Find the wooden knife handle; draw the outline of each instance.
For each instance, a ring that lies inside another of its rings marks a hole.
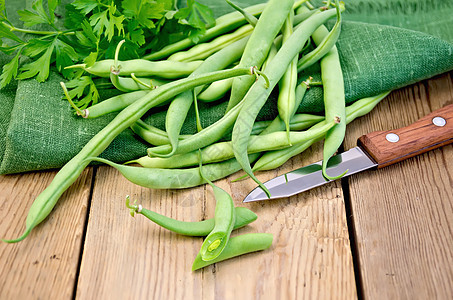
[[[375,161],[378,164],[378,168],[384,167],[442,146],[449,144],[453,142],[453,103],[435,111],[417,121],[409,126],[394,130],[386,131],[377,131],[361,136],[358,140],[358,145],[368,153]]]

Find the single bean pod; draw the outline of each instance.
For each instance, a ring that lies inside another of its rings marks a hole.
[[[252,126],[259,112],[269,96],[272,90],[281,78],[295,56],[299,53],[310,36],[319,26],[335,15],[336,11],[334,8],[317,14],[313,15],[299,25],[287,41],[282,46],[274,58],[269,64],[264,71],[269,80],[268,88],[266,88],[264,80],[261,76],[253,85],[242,100],[243,104],[233,128],[232,137],[232,141],[234,153],[237,160],[241,165],[244,171],[269,195],[269,190],[254,176],[249,162],[247,156],[247,146]],[[336,9],[340,10],[339,5]],[[330,117],[329,120],[335,119]]]
[[[99,117],[110,113],[119,111],[123,109],[132,103],[138,100],[147,95],[150,92],[146,90],[140,90],[132,92],[121,94],[107,99],[89,107],[82,111],[82,117],[91,119]]]
[[[218,257],[222,252],[228,243],[231,233],[234,228],[235,218],[236,218],[234,204],[233,200],[229,193],[212,183],[203,173],[203,169],[200,158],[199,170],[200,175],[212,188],[216,202],[214,222],[214,227],[205,239],[199,252],[203,261],[210,261]]]
[[[333,180],[337,179],[343,176],[348,170],[338,176],[329,176],[326,171],[328,161],[337,151],[343,142],[346,129],[346,121],[345,100],[344,83],[342,69],[337,48],[333,46],[328,53],[323,56],[320,62],[324,96],[325,115],[327,120],[334,117],[338,117],[340,121],[339,125],[327,132],[324,143],[323,152],[322,174],[326,179]],[[320,45],[324,39],[328,36],[329,32],[325,26],[321,26],[313,33],[312,38],[317,45]],[[337,9],[337,23],[341,23],[341,14],[339,9]],[[338,8],[341,4],[336,0],[335,3]]]
[[[214,27],[207,29],[205,33],[201,36],[199,42],[204,42],[222,34],[226,33],[239,27],[246,23],[246,21],[242,14],[238,12],[231,12],[233,13],[226,14],[216,19],[216,24]],[[172,44],[166,46],[160,50],[153,53],[147,55],[143,57],[143,59],[150,60],[156,60],[161,59],[167,57],[172,54],[185,49],[195,44],[193,40],[189,38],[186,38],[182,40]],[[259,15],[263,10],[267,3],[261,3],[244,9],[252,15]]]
[[[245,10],[235,3],[231,1],[227,0],[225,1],[233,8],[241,14],[242,14],[244,18],[248,23],[254,27],[256,24],[258,20],[254,15]]]
[[[137,122],[130,126],[131,130],[141,138],[147,142],[151,145],[166,145],[170,143],[168,136],[166,132],[154,126],[148,124],[141,120],[138,120]],[[180,135],[179,138],[182,139],[189,137],[186,135]]]
[[[159,78],[143,77],[134,77],[136,78],[129,77],[115,76],[112,82],[117,89],[124,92],[131,92],[141,90],[148,90],[156,88],[164,84],[168,83],[168,81]],[[136,74],[131,74],[132,76]]]
[[[118,76],[130,76],[132,73],[139,77],[142,76],[144,77],[153,76],[170,79],[185,77],[192,73],[203,61],[180,62],[174,61],[150,61],[142,59],[133,59],[131,60],[123,61],[119,62],[119,69]],[[107,59],[95,62],[92,66],[88,67],[84,64],[71,66],[67,68],[81,68],[85,71],[93,75],[100,77],[109,78],[111,73],[111,68],[115,63],[113,59]]]
[[[227,79],[225,80],[214,82],[211,84],[197,96],[200,101],[206,102],[210,102],[218,100],[225,96],[231,88],[233,79]]]
[[[285,124],[286,130],[288,137],[288,142],[291,143],[289,134],[290,130],[290,118],[294,115],[297,108],[296,105],[296,99],[297,73],[297,68],[298,54],[293,59],[288,68],[284,74],[279,82],[279,93],[277,101],[278,114],[281,119]],[[293,20],[294,16],[292,10],[284,23],[282,30],[282,42],[285,43],[289,38],[293,32]]]
[[[301,153],[316,142],[323,138],[317,138],[319,139],[314,139],[298,144],[294,144],[288,148],[274,151],[270,151],[266,153],[257,160],[253,167],[253,171],[263,170],[272,170],[278,168],[291,158]],[[346,108],[346,121],[348,124],[355,119],[368,113],[383,99],[390,93],[386,92],[373,97],[369,97],[358,100]],[[325,121],[322,121],[313,127],[319,127],[324,125]]]
[[[147,188],[158,189],[180,189],[198,186],[207,183],[201,176],[198,167],[186,169],[169,169],[147,168],[118,164],[102,158],[96,157],[90,157],[83,162],[95,161],[104,163],[116,169],[128,180],[133,183]],[[221,179],[234,173],[240,170],[240,165],[233,159],[222,162],[205,165],[203,168],[206,176],[209,180],[214,181]],[[252,160],[256,160],[259,156],[256,154],[250,156]]]
[[[192,236],[207,236],[213,229],[215,225],[215,221],[214,218],[207,219],[202,221],[194,222],[181,221],[173,219],[142,207],[141,205],[133,204],[129,204],[129,196],[126,197],[126,207],[129,208],[132,216],[136,213],[140,214],[164,228],[181,235]],[[253,222],[257,219],[257,215],[250,210],[244,207],[234,207],[236,219],[235,217],[234,229],[241,228]]]
[[[232,33],[222,35],[211,41],[204,43],[198,44],[190,48],[186,51],[178,52],[168,57],[168,61],[175,61],[186,62],[205,59],[214,53],[239,40],[250,35],[253,29],[252,25],[244,25]]]
[[[131,91],[107,99],[88,107],[81,112],[82,117],[91,119],[114,112],[118,112],[134,102],[147,95],[150,90],[147,86],[145,90],[145,88],[141,88],[142,85],[133,79],[131,78],[119,77],[118,75],[118,80],[120,85],[126,90],[130,90]],[[159,79],[139,78],[142,83],[148,81],[153,84],[152,88],[156,88],[169,82]],[[165,101],[157,106],[166,105],[168,101]]]
[[[235,257],[245,254],[267,249],[272,245],[273,235],[268,233],[250,233],[232,237],[231,237],[228,243],[225,248],[220,255],[216,258],[212,260],[208,261],[203,260],[200,253],[198,254],[193,263],[192,268],[193,271],[200,269],[212,264]]]
[[[159,89],[152,90],[144,97],[128,106],[123,110],[107,125],[101,130],[82,148],[80,152],[76,155],[59,170],[50,184],[35,200],[29,210],[26,221],[26,227],[24,233],[17,239],[3,241],[11,243],[23,240],[32,230],[36,226],[48,216],[65,190],[76,180],[83,171],[89,162],[86,158],[100,155],[119,134],[139,119],[150,109],[164,102],[178,94],[199,85],[203,85],[232,76],[239,76],[252,73],[249,68],[241,69],[227,70],[209,73],[191,78],[187,78],[175,81],[164,86]]]

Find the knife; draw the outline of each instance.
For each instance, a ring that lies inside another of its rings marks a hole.
[[[345,177],[369,169],[379,169],[453,142],[453,103],[435,111],[422,118],[409,126],[394,130],[373,132],[360,137],[357,142],[357,146],[347,151],[332,157],[329,161],[327,168],[328,174],[332,176],[339,175],[349,169]],[[289,197],[329,182],[322,175],[321,167],[323,162],[321,161],[274,178],[264,183],[272,196],[268,198],[262,189],[258,187],[248,194],[242,202],[249,202]]]

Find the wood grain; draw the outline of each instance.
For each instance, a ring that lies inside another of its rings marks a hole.
[[[83,238],[83,234],[92,177],[92,170],[85,170],[80,177],[69,190],[65,192],[49,217],[41,224],[36,227],[24,241],[14,244],[0,243],[0,299],[72,299],[79,265],[79,259]],[[55,172],[37,172],[24,174],[0,176],[0,238],[14,238],[19,236],[25,228],[25,221],[28,209],[35,198],[53,179]]]
[[[453,199],[453,147],[449,145],[379,170],[362,173],[350,177],[350,191],[356,243],[357,247],[363,295],[369,299],[453,299]],[[405,126],[425,115],[446,105],[453,103],[453,85],[450,73],[394,92],[371,113],[350,125],[347,132],[346,148],[352,147],[359,136],[367,132]]]
[[[142,216],[131,217],[124,205],[125,194],[130,194],[132,198],[137,198],[144,207],[181,220],[195,221],[213,216],[215,204],[211,188],[205,186],[192,189],[161,191],[145,189],[134,185],[121,178],[115,170],[102,166],[97,173],[76,297],[80,299],[104,298],[115,299],[278,299],[324,298],[351,299],[357,296],[342,191],[339,184],[335,183],[286,200],[264,202],[245,205],[258,214],[258,220],[244,228],[234,231],[234,235],[252,232],[266,232],[274,234],[274,243],[270,249],[221,262],[195,272],[191,272],[191,266],[203,239],[179,236],[159,227]],[[313,160],[319,159],[321,145],[317,145],[278,170],[260,173],[259,178],[264,180]],[[231,177],[215,183],[232,194],[237,206],[242,205],[242,199],[256,185],[250,179],[231,184]]]

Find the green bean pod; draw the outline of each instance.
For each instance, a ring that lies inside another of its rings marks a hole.
[[[203,261],[210,261],[218,257],[222,252],[228,243],[231,233],[234,228],[235,220],[235,209],[233,200],[229,193],[212,183],[209,179],[204,176],[201,161],[199,167],[201,177],[212,187],[216,202],[214,222],[214,227],[205,239],[199,252]]]
[[[190,75],[203,61],[180,62],[174,61],[150,61],[142,59],[133,59],[131,60],[119,62],[119,76],[130,76],[133,72],[136,76],[141,77],[155,76],[168,79],[172,79],[184,77]],[[75,68],[80,67],[90,74],[100,77],[110,78],[111,68],[115,63],[113,59],[107,59],[95,62],[92,66],[88,67],[84,65],[75,65],[70,68]]]
[[[131,130],[141,138],[145,141],[151,145],[166,145],[170,143],[168,136],[166,132],[154,126],[148,124],[141,120],[138,120],[137,122],[130,126]],[[182,139],[187,138],[187,135],[180,135],[179,138]]]
[[[290,130],[302,130],[311,126],[320,121],[324,120],[324,117],[310,114],[293,114],[290,120]],[[295,93],[295,103],[294,108],[296,111],[302,101],[306,91],[308,87],[311,82],[312,78],[310,78],[296,86]],[[278,116],[272,121],[271,121],[267,128],[264,129],[261,134],[266,134],[272,132],[285,130],[286,125],[282,119]]]
[[[314,139],[298,144],[293,144],[290,148],[267,152],[257,160],[253,167],[253,171],[260,171],[276,169],[282,165],[292,157],[301,153],[316,142],[323,138],[317,138],[319,139]],[[389,94],[389,91],[375,96],[361,99],[346,107],[346,121],[348,124],[357,118],[369,113],[377,104]],[[319,127],[324,125],[325,121],[322,121],[313,127]]]
[[[176,168],[192,166],[199,163],[198,151],[194,151],[177,155],[166,158],[146,156],[132,161],[138,163],[144,167],[151,168]],[[249,154],[275,150],[289,147],[288,138],[288,134],[282,130],[264,135],[250,136],[247,150]],[[210,163],[228,160],[234,156],[233,147],[231,142],[219,142],[201,149],[202,163]],[[290,132],[289,136],[294,143],[299,143],[324,136],[327,131],[337,124],[333,119],[331,122],[324,122],[323,126],[312,128],[306,131],[300,132]]]
[[[231,89],[233,79],[226,79],[220,81],[214,82],[211,84],[197,96],[198,100],[205,102],[210,102],[218,100],[225,96],[230,89]]]
[[[126,205],[130,210],[132,217],[136,213],[140,214],[157,224],[166,229],[181,235],[190,236],[206,236],[214,229],[215,223],[214,218],[207,219],[202,221],[194,222],[181,221],[173,219],[142,207],[141,205],[136,205],[134,202],[133,206],[129,204],[129,200],[127,197]],[[234,229],[241,228],[253,222],[257,219],[257,215],[250,210],[244,207],[235,207],[235,218]]]
[[[211,41],[204,43],[198,44],[190,48],[186,51],[178,52],[168,57],[168,61],[175,61],[186,62],[205,59],[212,54],[241,39],[250,35],[254,28],[250,25],[244,25],[232,33],[222,35]]]
[[[194,91],[186,91],[175,97],[171,103],[167,110],[165,125],[168,136],[172,149],[167,155],[170,156],[174,154],[178,147],[179,135],[189,110],[194,102],[194,92],[196,96],[204,88],[200,86],[194,89]],[[239,59],[246,44],[249,37],[245,37],[224,48],[206,59],[189,77],[198,76],[196,75],[223,69],[230,65]]]
[[[210,40],[210,39],[235,29],[246,23],[244,16],[238,12],[231,12],[233,13],[226,14],[216,19],[216,24],[214,27],[207,29],[205,33],[200,37],[199,42],[204,42]],[[167,57],[172,54],[185,49],[195,44],[193,40],[189,38],[186,38],[182,40],[172,44],[166,46],[160,50],[153,53],[147,55],[143,57],[143,59],[150,60],[156,60],[161,59]],[[267,3],[261,3],[256,5],[245,8],[246,11],[253,15],[259,15],[263,10]]]
[[[170,144],[167,133],[164,131],[146,123],[140,120],[131,126],[132,131],[145,141],[151,145],[165,145]],[[303,114],[299,114],[301,115],[296,115],[291,124],[291,129],[296,131],[301,130],[308,128],[312,121],[305,118],[312,118],[316,116],[311,115],[307,115],[308,117],[303,116]],[[256,135],[260,133],[269,125],[270,121],[261,121],[255,123],[252,130],[252,135]],[[179,135],[179,140],[186,139],[192,135]],[[224,136],[224,140],[228,140],[230,139],[228,135]],[[164,160],[170,160],[171,156],[167,158],[161,158]],[[135,160],[130,162],[136,162]],[[324,119],[323,117],[320,118]]]
[[[119,111],[123,109],[134,102],[142,98],[150,92],[146,90],[139,90],[137,91],[131,92],[118,95],[97,103],[83,110],[82,117],[91,119],[99,117],[110,113]]]
[[[244,19],[251,25],[254,27],[259,19],[255,17],[255,16],[242,8],[235,3],[228,0],[225,1],[234,9],[243,15]]]
[[[306,129],[323,120],[325,120],[323,116],[314,115],[310,114],[295,114],[290,121],[290,131],[298,131]],[[266,128],[263,129],[260,134],[266,134],[278,131],[284,131],[286,127],[285,123],[281,119],[278,115],[274,120],[270,121]]]
[[[189,188],[201,185],[206,184],[206,180],[202,178],[199,172],[199,167],[184,169],[171,169],[147,168],[118,164],[102,158],[96,157],[90,157],[85,161],[95,161],[104,163],[116,169],[129,181],[140,186],[153,189],[180,189]],[[234,158],[226,161],[218,163],[210,164],[203,166],[204,173],[209,180],[214,181],[224,178],[240,170],[241,168]],[[258,158],[258,154],[253,154],[250,159],[255,160]]]
[[[161,85],[168,83],[169,81],[158,78],[142,77],[133,78],[129,77],[117,76],[111,76],[111,81],[115,88],[123,92],[131,92],[141,90],[145,90],[149,91],[151,89],[159,87]]]
[[[80,152],[76,155],[59,170],[50,184],[35,200],[29,210],[26,221],[26,227],[24,232],[19,238],[12,240],[2,240],[9,243],[22,241],[32,230],[36,226],[48,216],[65,190],[76,180],[83,171],[89,162],[86,158],[100,155],[118,135],[144,115],[150,109],[155,106],[164,102],[178,94],[186,90],[218,80],[234,76],[238,76],[250,74],[250,70],[248,69],[236,69],[213,72],[190,78],[181,79],[167,84],[158,89],[153,90],[139,100],[133,103],[120,112],[112,121],[101,130],[82,148]]]
[[[279,93],[277,101],[278,114],[281,119],[285,124],[286,130],[288,137],[288,142],[291,143],[289,134],[290,130],[290,118],[294,115],[297,108],[296,105],[296,97],[297,75],[297,68],[298,54],[293,59],[280,81],[279,84]],[[293,12],[291,11],[284,24],[282,31],[283,31],[282,35],[283,39],[282,42],[285,43],[293,32]]]
[[[334,8],[317,14],[313,15],[299,25],[287,41],[282,46],[274,58],[269,64],[264,71],[270,81],[267,89],[263,78],[261,77],[256,81],[247,93],[243,100],[243,104],[233,128],[232,137],[232,141],[234,153],[237,160],[241,165],[244,171],[269,195],[269,190],[254,176],[247,156],[247,146],[252,126],[259,112],[269,96],[272,90],[281,78],[292,61],[295,56],[299,53],[310,36],[319,26],[335,15],[336,11]],[[329,120],[335,119],[332,116]]]
[[[151,168],[179,168],[197,165],[199,163],[197,151],[174,155],[170,157],[155,157],[145,156],[131,161],[128,163],[137,163],[144,167]],[[133,127],[133,131],[149,143],[153,145],[164,145],[169,143],[165,132],[154,127],[148,125],[139,120]],[[203,163],[210,163],[227,159],[225,153],[231,153],[231,143],[216,143],[208,146],[202,149],[203,159]],[[296,114],[291,120],[290,126],[292,131],[301,131],[325,119],[324,117],[310,114]],[[254,123],[251,135],[267,134],[273,132],[285,130],[285,125],[278,117],[272,121],[260,121]],[[181,140],[190,137],[190,134],[186,136],[180,136]],[[230,136],[225,136],[225,140],[230,140]],[[208,150],[210,147],[213,151]],[[212,145],[217,145],[216,147]]]
[[[339,124],[327,132],[324,143],[323,152],[322,174],[326,179],[333,180],[343,177],[347,170],[342,174],[334,177],[328,175],[326,171],[328,161],[337,151],[343,142],[346,129],[345,97],[343,75],[339,55],[336,46],[333,46],[328,53],[323,56],[320,62],[324,96],[325,115],[327,120],[335,117],[339,118]],[[329,32],[325,26],[321,26],[313,33],[312,38],[317,45],[320,45],[324,39],[328,36]],[[341,13],[337,8],[337,23],[341,23]],[[340,3],[336,0],[336,6],[339,7]]]
[[[224,116],[214,123],[193,135],[179,142],[176,151],[173,152],[173,155],[183,153],[190,152],[206,146],[219,140],[225,136],[231,129],[238,115],[243,102],[241,102],[231,110],[227,112]],[[161,145],[161,146],[150,148],[147,151],[149,156],[168,157],[168,155],[172,150],[172,145]]]
[[[239,66],[250,65],[261,67],[266,58],[277,35],[279,33],[286,18],[293,7],[294,1],[292,0],[269,0],[260,17],[255,27],[245,48],[239,64]],[[233,81],[230,98],[228,103],[227,110],[230,110],[242,100],[253,83],[254,82],[254,78],[236,78],[238,79]]]
[[[305,69],[312,65],[318,61],[332,49],[335,45],[339,37],[341,30],[341,23],[339,19],[335,24],[330,33],[325,36],[315,49],[305,55],[298,61],[297,66],[297,72],[300,72]],[[310,10],[307,9],[309,13]],[[305,8],[307,7],[302,7]]]
[[[272,245],[273,235],[268,233],[250,233],[232,237],[231,237],[228,243],[222,253],[216,258],[212,260],[208,261],[203,260],[200,254],[198,254],[193,263],[192,267],[192,271],[200,269],[212,264],[235,257],[245,254],[267,249]]]

